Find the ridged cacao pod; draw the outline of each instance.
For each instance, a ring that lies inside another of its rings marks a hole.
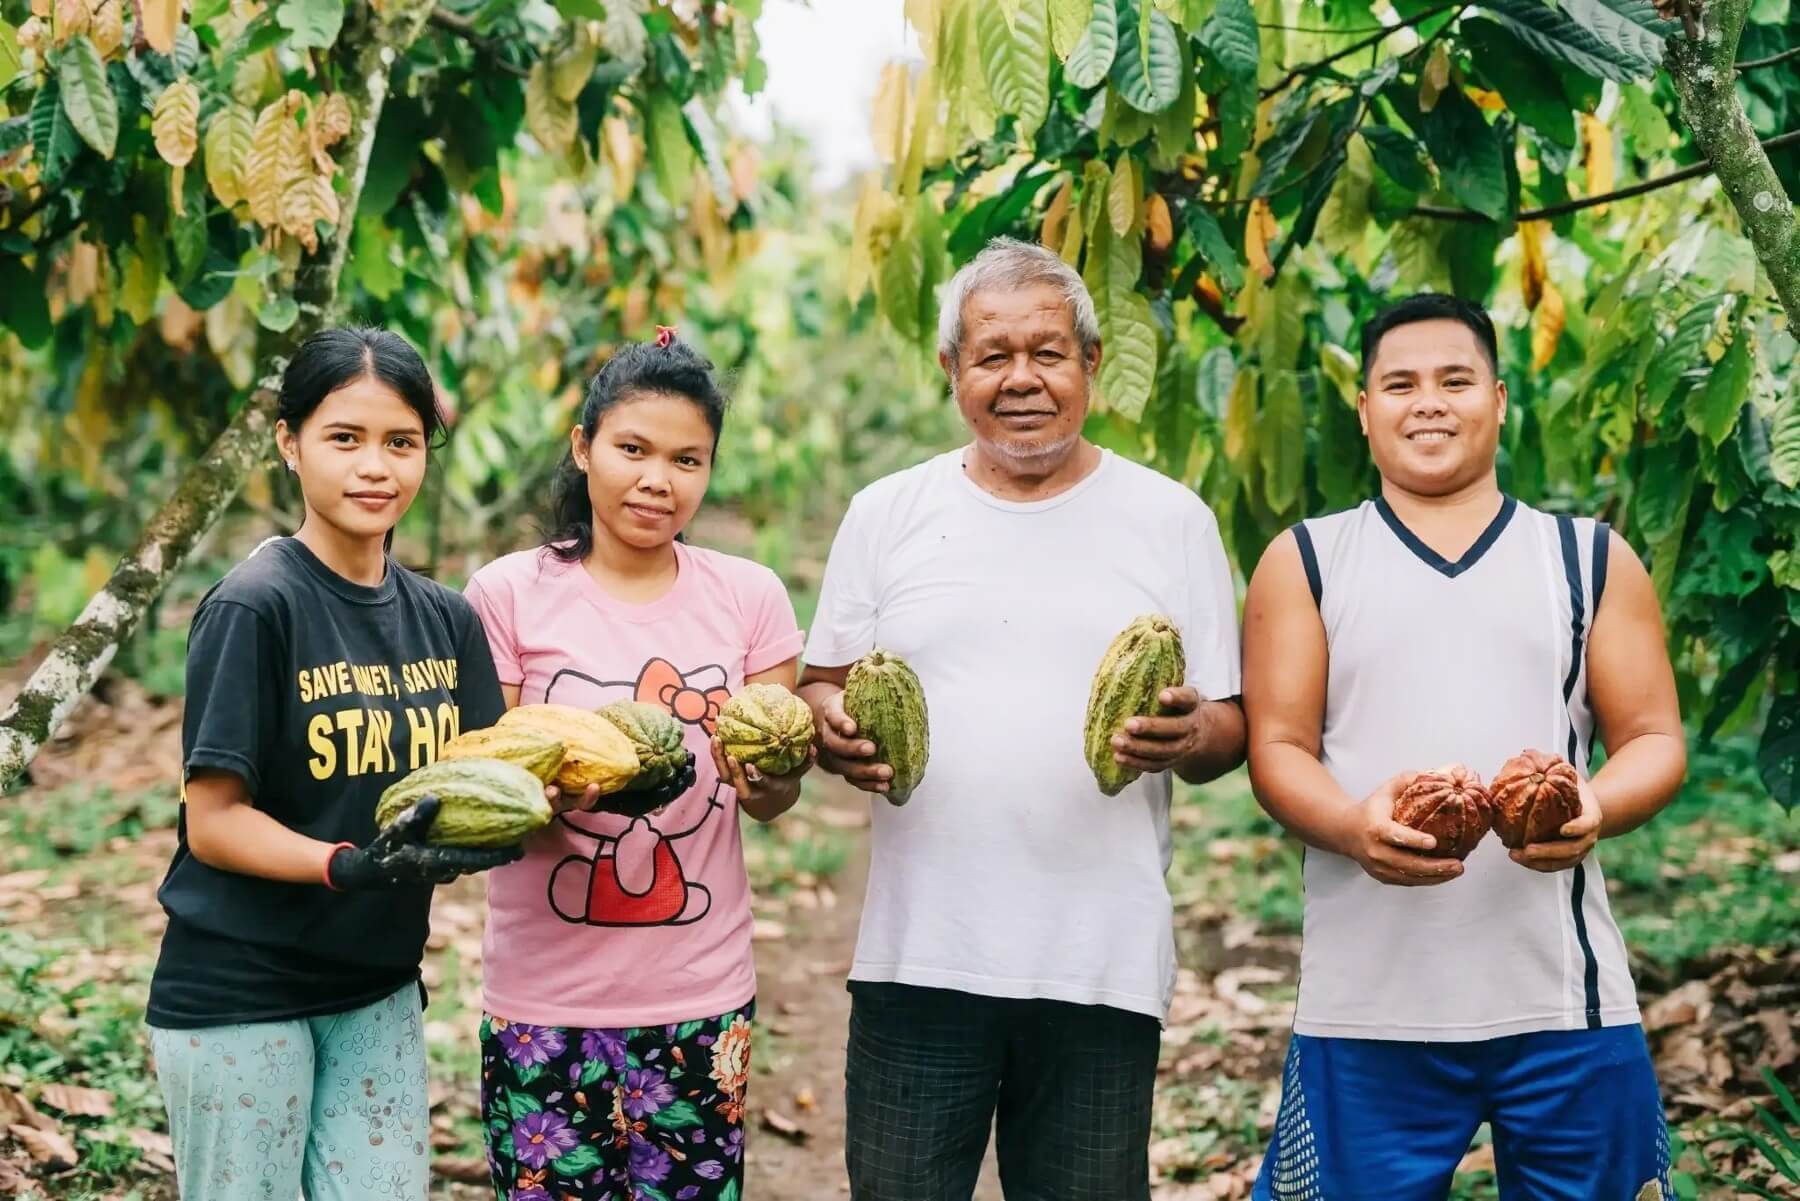
[[[493,759],[514,764],[530,772],[543,783],[552,782],[566,755],[566,749],[561,741],[531,730],[495,726],[461,733],[443,746],[438,757],[440,761],[468,759]]]
[[[1561,827],[1581,815],[1582,806],[1577,770],[1561,756],[1529,749],[1506,761],[1491,784],[1494,809],[1493,826],[1505,846],[1515,849],[1531,844],[1562,839]]]
[[[1431,854],[1436,857],[1467,858],[1488,831],[1492,821],[1493,802],[1489,793],[1475,773],[1460,765],[1450,765],[1437,770],[1419,773],[1396,798],[1392,817],[1399,823],[1433,836],[1437,845]]]
[[[1102,794],[1113,797],[1141,775],[1141,770],[1117,763],[1110,741],[1130,718],[1162,714],[1158,697],[1164,689],[1180,686],[1185,679],[1185,658],[1179,631],[1171,620],[1159,614],[1138,617],[1112,640],[1093,677],[1084,725],[1084,754]]]
[[[900,657],[876,648],[852,665],[847,677],[844,695],[845,712],[857,725],[859,735],[875,742],[878,758],[894,771],[885,797],[895,805],[904,804],[921,781],[927,765],[929,737],[926,701],[917,675]]]
[[[685,761],[686,753],[681,725],[668,711],[658,706],[636,701],[618,701],[599,708],[598,715],[612,723],[630,740],[638,758],[638,771],[625,790],[654,788],[668,781]]]
[[[589,785],[597,786],[601,796],[627,788],[639,772],[639,759],[635,746],[617,726],[593,712],[571,706],[552,704],[520,705],[507,711],[496,724],[502,728],[527,730],[560,741],[565,748],[565,757],[552,781],[565,793],[581,796]]]
[[[499,847],[516,845],[530,833],[547,825],[553,816],[540,779],[521,766],[495,759],[468,758],[439,761],[413,771],[384,791],[376,807],[376,822],[384,828],[392,824],[407,808],[428,795],[437,797],[441,805],[427,832],[426,841],[434,845],[464,847]]]
[[[770,683],[748,684],[725,703],[720,712],[716,731],[727,754],[763,773],[780,776],[791,773],[805,763],[815,732],[811,711],[807,704],[781,685]]]

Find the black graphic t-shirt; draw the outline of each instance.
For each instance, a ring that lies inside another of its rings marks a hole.
[[[471,606],[458,594],[389,561],[381,585],[366,587],[340,577],[293,537],[267,542],[204,597],[190,628],[183,737],[184,771],[223,770],[242,776],[255,806],[291,829],[326,842],[365,844],[376,834],[375,810],[381,791],[413,769],[434,761],[440,746],[461,731],[491,726],[504,707],[488,646]],[[291,884],[215,869],[190,854],[184,808],[176,854],[158,895],[170,918],[150,991],[148,1019],[156,1027],[185,1028],[294,1018],[347,1011],[379,999],[417,978],[428,928],[429,886],[339,894],[319,884]]]

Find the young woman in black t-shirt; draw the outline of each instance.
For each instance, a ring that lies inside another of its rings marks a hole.
[[[427,800],[379,834],[373,817],[379,794],[461,730],[489,726],[504,708],[483,630],[463,596],[401,568],[387,553],[393,528],[417,494],[440,418],[426,365],[403,339],[381,330],[329,329],[307,339],[284,372],[277,445],[305,495],[305,519],[295,536],[268,540],[208,593],[193,618],[188,649],[183,798],[178,847],[159,894],[169,919],[150,992],[148,1019],[185,1201],[425,1197],[428,1185],[429,1115],[419,976],[433,885],[510,861],[519,852],[433,848],[421,843],[436,806]]]

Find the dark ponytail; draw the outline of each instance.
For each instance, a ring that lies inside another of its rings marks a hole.
[[[284,371],[276,414],[294,434],[332,392],[361,379],[372,378],[387,386],[419,415],[427,448],[435,443],[444,426],[435,386],[425,362],[409,342],[394,333],[374,327],[350,326],[322,329],[311,336],[299,347]],[[383,545],[391,549],[393,532],[390,528]]]
[[[685,343],[670,337],[665,345],[660,342],[629,343],[614,354],[592,378],[579,416],[584,437],[591,443],[605,413],[623,402],[649,395],[665,395],[685,398],[700,408],[714,436],[715,449],[723,427],[726,399],[714,377],[712,363]],[[593,521],[586,474],[575,464],[572,450],[566,452],[552,483],[551,513],[545,529],[548,552],[566,562],[583,561],[593,548]]]

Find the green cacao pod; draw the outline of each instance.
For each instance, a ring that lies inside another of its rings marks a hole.
[[[641,767],[635,747],[616,725],[592,711],[565,705],[544,703],[517,706],[505,712],[496,724],[501,728],[525,730],[562,742],[566,755],[552,782],[567,794],[582,795],[591,784],[598,787],[601,796],[619,791],[632,784]]]
[[[1140,770],[1116,763],[1111,740],[1131,717],[1160,715],[1161,707],[1157,698],[1163,689],[1180,686],[1185,678],[1185,659],[1179,631],[1171,620],[1158,614],[1137,617],[1111,642],[1093,678],[1084,726],[1085,758],[1103,794],[1115,796],[1140,775]]]
[[[443,746],[439,754],[439,761],[477,758],[501,760],[524,768],[546,784],[554,779],[566,755],[566,748],[561,741],[531,730],[496,726],[462,733]]]
[[[638,772],[627,787],[626,791],[652,788],[668,782],[686,758],[681,725],[669,712],[655,705],[633,701],[618,701],[600,708],[597,713],[618,728],[632,744],[638,758]]]
[[[766,774],[787,775],[805,763],[815,732],[812,714],[807,704],[781,685],[770,683],[749,684],[730,698],[722,708],[716,729],[727,755]]]
[[[925,697],[916,673],[901,658],[877,648],[857,661],[849,670],[844,693],[845,712],[857,725],[859,734],[876,743],[878,759],[890,766],[894,773],[885,797],[895,805],[904,804],[923,778],[928,758],[928,723]]]
[[[376,823],[384,828],[393,823],[403,811],[427,795],[436,796],[441,805],[427,833],[427,841],[433,845],[464,847],[499,847],[515,845],[532,832],[547,825],[553,816],[541,780],[523,767],[496,759],[463,758],[439,761],[413,771],[384,791],[376,808]]]

